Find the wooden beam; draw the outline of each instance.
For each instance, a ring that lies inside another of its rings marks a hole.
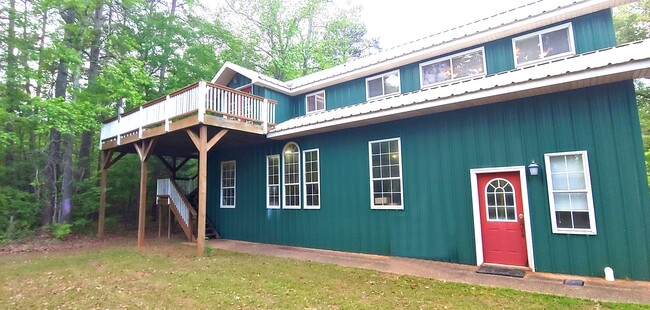
[[[199,136],[190,129],[187,129],[186,131],[191,139],[196,148],[200,151],[201,145],[200,139]],[[205,126],[201,126],[202,129]]]
[[[207,144],[207,126],[203,125],[200,127],[199,144],[198,150],[199,148],[199,169],[198,186],[199,190],[198,209],[198,218],[197,241],[197,256],[201,257],[204,255],[205,241],[206,208],[207,162],[207,153],[208,149]]]
[[[208,151],[218,142],[227,134],[229,130],[227,129],[222,129],[212,138],[211,138],[207,144],[207,148],[206,151]],[[207,136],[207,131],[206,134]]]
[[[157,155],[157,157],[170,172],[175,176],[176,170],[177,170],[175,166],[175,161],[174,159],[174,163],[171,163],[161,155]]]
[[[176,169],[177,171],[183,167],[191,158],[192,157],[185,157],[176,167]]]
[[[141,161],[140,184],[139,206],[138,227],[138,237],[137,246],[141,248],[144,246],[145,227],[146,219],[146,205],[147,183],[147,176],[148,170],[146,157]]]
[[[110,168],[113,165],[119,160],[127,154],[127,153],[122,152],[124,153],[121,153],[115,158],[111,160],[110,161],[106,169]]]
[[[148,167],[147,162],[156,140],[155,138],[150,140],[145,140],[134,144],[135,148],[138,153],[141,162],[140,185],[139,210],[138,223],[138,240],[137,244],[139,248],[144,246],[145,227],[146,221],[146,209],[147,179]]]
[[[99,208],[98,229],[97,237],[101,239],[104,235],[105,219],[105,214],[107,178],[107,174],[108,164],[114,151],[110,150],[108,151],[103,151],[103,155],[101,167],[100,192],[100,204]]]

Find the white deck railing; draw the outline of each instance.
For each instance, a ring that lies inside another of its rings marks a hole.
[[[169,132],[169,125],[176,119],[195,114],[202,123],[206,114],[222,117],[229,120],[246,122],[261,125],[266,133],[269,125],[275,124],[275,101],[204,81],[200,81],[164,97],[159,98],[137,108],[124,113],[120,116],[104,123],[101,129],[100,138],[100,148],[105,141],[115,139],[118,146],[121,139],[133,135],[138,135],[142,139],[143,129],[155,126],[164,126],[165,132]]]
[[[186,205],[186,201],[173,183],[171,179],[157,179],[157,196],[168,196],[171,202],[176,208],[186,226],[190,227],[190,210],[191,206]]]

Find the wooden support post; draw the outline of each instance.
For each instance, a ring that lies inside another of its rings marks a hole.
[[[106,198],[107,176],[107,167],[106,163],[110,161],[110,157],[112,157],[112,151],[103,151],[103,155],[101,167],[100,193],[100,204],[99,208],[98,229],[97,237],[101,239],[104,235],[105,213]]]
[[[168,238],[169,239],[171,239],[171,228],[173,221],[172,215],[171,212],[172,212],[170,207],[168,203],[167,208],[168,212],[167,213],[167,218],[168,226],[167,224],[168,232],[167,230]]]
[[[107,175],[108,169],[127,153],[120,153],[116,158],[112,158],[114,153],[113,150],[108,150],[103,152],[102,160],[100,168],[101,169],[100,190],[100,203],[99,210],[98,227],[98,231],[97,236],[100,238],[104,237],[105,219],[106,191],[107,191]]]
[[[157,210],[158,214],[157,213],[158,223],[158,238],[161,238],[162,226],[162,206],[156,201],[157,206]]]
[[[213,137],[208,140],[207,126],[201,125],[199,129],[199,135],[197,136],[192,130],[188,129],[187,132],[199,152],[199,164],[198,187],[199,191],[198,204],[198,216],[197,239],[197,256],[201,257],[204,253],[205,241],[206,208],[207,198],[206,200],[207,183],[207,153],[228,131],[227,129],[223,129]]]
[[[137,247],[144,247],[145,224],[146,220],[146,209],[147,179],[148,167],[147,162],[150,155],[150,152],[155,141],[155,139],[151,139],[153,140],[137,142],[134,145],[137,152],[139,156],[141,163],[140,193],[139,200],[138,232],[138,236]]]

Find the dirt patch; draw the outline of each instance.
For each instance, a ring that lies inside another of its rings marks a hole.
[[[0,255],[7,255],[24,253],[41,252],[52,252],[73,249],[103,247],[108,245],[132,242],[134,238],[129,238],[122,236],[108,236],[101,238],[79,235],[71,235],[67,236],[61,240],[52,239],[49,234],[43,233],[38,235],[34,236],[0,247]]]

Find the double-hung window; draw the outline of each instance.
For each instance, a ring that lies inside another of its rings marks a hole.
[[[221,163],[221,201],[220,208],[235,208],[236,196],[236,161],[225,161]]]
[[[424,88],[433,85],[450,81],[469,78],[478,76],[485,75],[486,69],[484,50],[483,47],[479,48],[430,61],[420,64],[420,69],[421,87]]]
[[[306,112],[307,114],[326,110],[325,90],[306,95]]]
[[[296,143],[290,142],[283,148],[283,167],[284,201],[283,208],[288,209],[300,209],[300,154],[300,149]]]
[[[571,55],[575,53],[572,25],[569,23],[565,24],[517,37],[512,39],[514,54],[515,65],[519,66],[551,58],[559,57],[567,55]]]
[[[280,155],[268,155],[267,158],[267,208],[272,209],[276,209],[280,208]]]
[[[545,154],[545,161],[550,205],[553,233],[584,234],[596,234],[595,218],[589,170],[588,160],[586,151],[579,151],[577,152],[570,152]]]
[[[399,138],[385,140],[369,141],[370,171],[371,209],[388,209],[401,210],[404,208],[403,201],[402,178],[401,159],[401,147]]]
[[[401,92],[400,83],[400,77],[399,70],[395,70],[384,74],[372,77],[366,79],[367,99],[371,99],[373,98],[380,97],[392,94],[396,94]]]
[[[304,175],[304,181],[305,209],[320,209],[320,174],[319,163],[320,161],[318,149],[313,149],[303,151],[304,169],[303,167]]]

